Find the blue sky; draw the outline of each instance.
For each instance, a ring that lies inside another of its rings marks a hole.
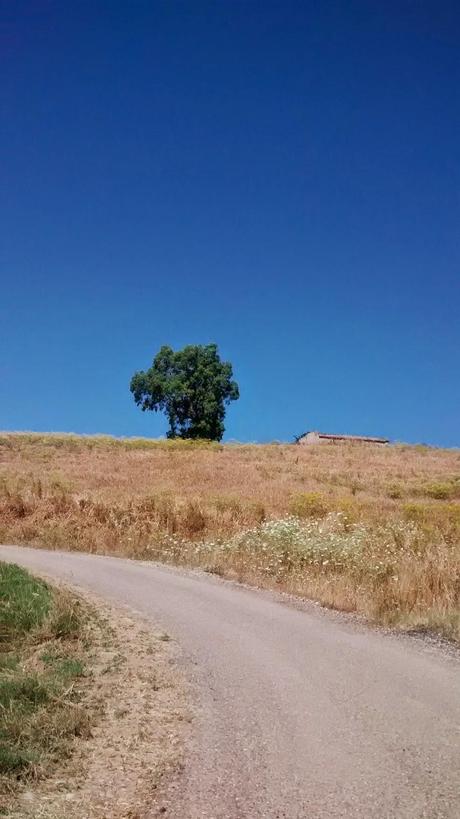
[[[96,2],[1,2],[1,155],[0,428],[164,435],[165,419],[136,409],[128,388],[132,372],[148,366],[160,345],[217,342],[224,358],[232,360],[242,396],[228,412],[226,440],[288,440],[305,429],[386,435],[393,439],[460,446],[459,314],[460,118],[460,9],[455,2],[238,2]]]

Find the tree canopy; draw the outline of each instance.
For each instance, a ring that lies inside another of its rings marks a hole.
[[[168,438],[177,438],[221,440],[225,430],[224,423],[226,407],[230,402],[239,399],[239,386],[233,379],[232,363],[221,361],[216,343],[206,345],[189,345],[177,351],[168,346],[161,347],[148,370],[135,372],[131,380],[130,387],[135,403],[144,411],[149,410],[165,412],[169,423]]]

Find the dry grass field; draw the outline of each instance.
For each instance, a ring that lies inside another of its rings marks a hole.
[[[429,629],[458,640],[460,634],[460,451],[400,445],[384,447],[350,442],[302,447],[291,445],[226,445],[141,439],[116,439],[104,436],[49,435],[16,433],[0,435],[0,541],[155,559],[201,568],[234,578],[307,596],[342,610],[359,612],[376,621],[422,630]]]

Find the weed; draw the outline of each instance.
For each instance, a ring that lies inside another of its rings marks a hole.
[[[84,665],[81,659],[70,656],[68,657],[60,655],[60,653],[47,650],[41,655],[41,659],[46,666],[52,667],[55,673],[63,677],[74,677],[76,678],[84,675],[85,671]]]
[[[11,653],[0,653],[0,673],[7,670],[12,671],[16,669],[18,665],[19,659],[17,654]]]
[[[18,675],[11,679],[8,678],[0,680],[0,707],[7,709],[11,709],[12,705],[18,708],[26,708],[39,705],[45,702],[49,699],[49,693],[48,689],[39,679],[36,675]]]
[[[25,778],[45,774],[56,762],[70,754],[72,737],[89,736],[93,711],[84,709],[79,705],[80,693],[77,684],[85,672],[85,644],[92,645],[89,637],[84,639],[86,622],[81,603],[66,592],[53,589],[18,566],[0,563],[0,607],[2,640],[0,644],[0,813],[9,803],[16,789]]]
[[[53,609],[47,621],[47,628],[53,637],[67,640],[78,639],[82,631],[82,618],[81,605],[78,600],[68,593],[62,592],[55,601]]]
[[[395,483],[389,485],[387,489],[387,493],[388,497],[394,500],[402,498],[403,494],[403,491],[400,485]]]
[[[318,493],[312,492],[307,493],[302,493],[294,496],[290,504],[290,510],[292,514],[301,518],[323,518],[330,510],[330,506],[325,497]]]
[[[15,636],[22,635],[41,624],[48,613],[51,601],[50,591],[46,584],[33,578],[26,572],[17,566],[0,562],[0,641],[4,642],[9,641]]]
[[[0,774],[14,774],[18,771],[30,766],[34,762],[36,758],[34,754],[16,750],[8,746],[0,738]]]
[[[453,484],[444,482],[436,482],[428,485],[424,487],[424,492],[428,497],[433,498],[439,500],[447,500],[455,496],[456,488]]]

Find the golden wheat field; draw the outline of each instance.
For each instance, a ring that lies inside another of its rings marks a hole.
[[[66,435],[7,433],[0,435],[0,541],[154,559],[190,566],[198,566],[221,575],[313,598],[331,607],[358,612],[376,621],[419,630],[434,630],[450,638],[460,639],[460,451],[394,444],[388,447],[350,442],[301,447],[289,444],[250,445]]]

